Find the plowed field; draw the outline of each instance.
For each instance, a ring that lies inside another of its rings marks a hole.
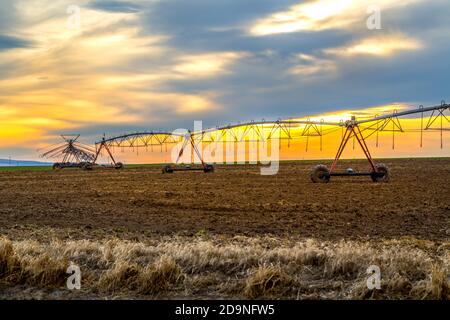
[[[242,235],[249,236],[266,235],[321,239],[325,240],[395,238],[403,236],[439,241],[448,239],[450,230],[450,160],[442,159],[389,160],[384,161],[392,171],[391,183],[372,183],[369,177],[351,178],[334,178],[327,184],[313,184],[308,177],[313,163],[282,163],[278,174],[273,176],[261,176],[258,166],[218,166],[215,173],[189,172],[177,172],[173,174],[162,174],[159,167],[146,166],[119,171],[113,170],[96,170],[89,172],[73,169],[57,171],[12,171],[0,172],[0,232],[14,239],[27,238],[37,229],[50,228],[56,237],[80,239],[93,239],[113,236],[139,240],[151,235],[164,236],[176,235],[187,236],[203,233],[221,235]],[[361,170],[367,167],[366,162],[352,161],[343,164],[343,168],[350,167]]]

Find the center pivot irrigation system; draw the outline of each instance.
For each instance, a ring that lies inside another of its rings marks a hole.
[[[77,141],[80,135],[62,135],[63,142],[39,150],[37,151],[42,152],[41,157],[51,159],[53,158],[62,160],[53,164],[53,169],[74,168],[82,168],[94,162],[95,156],[95,151],[89,146],[81,143]]]
[[[81,166],[86,169],[91,169],[97,166],[96,161],[105,149],[112,163],[109,167],[120,169],[124,166],[113,158],[114,148],[124,149],[129,148],[138,150],[143,148],[147,149],[159,146],[162,152],[163,146],[174,145],[181,145],[177,159],[173,165],[167,165],[162,169],[163,173],[172,173],[176,171],[187,171],[195,170],[207,172],[214,172],[214,166],[205,162],[202,153],[198,147],[200,143],[219,143],[226,142],[227,137],[231,137],[233,142],[244,142],[246,137],[251,133],[255,140],[264,142],[273,139],[285,139],[289,140],[297,138],[306,138],[306,151],[308,151],[309,137],[320,137],[320,149],[322,150],[322,136],[341,129],[342,135],[341,142],[333,162],[330,167],[323,165],[316,166],[311,174],[311,180],[316,183],[328,183],[331,177],[348,176],[370,176],[374,182],[389,182],[390,172],[387,166],[375,162],[366,143],[369,137],[376,135],[377,145],[379,132],[392,132],[392,147],[395,147],[395,132],[420,132],[420,148],[423,144],[423,131],[440,131],[441,147],[443,149],[443,132],[450,130],[444,127],[444,119],[446,124],[450,122],[445,112],[450,110],[450,105],[442,101],[440,105],[428,107],[423,107],[397,112],[395,109],[392,113],[365,119],[357,119],[354,115],[347,121],[333,122],[289,119],[272,121],[254,121],[196,131],[188,131],[184,133],[157,131],[139,132],[108,138],[103,137],[100,141],[96,142],[94,156]],[[351,169],[343,172],[336,171],[337,164],[343,152],[352,138],[353,144],[357,141],[369,163],[369,172],[356,172]],[[412,115],[420,115],[420,128],[407,130],[402,127],[400,118]],[[188,146],[192,147],[191,152],[192,165],[188,166],[177,165]],[[200,167],[193,164],[195,155],[200,160]],[[292,129],[300,129],[300,135],[294,133]]]
[[[43,158],[52,159],[61,159],[61,161],[53,163],[53,169],[74,168],[81,168],[87,170],[92,170],[94,166],[98,166],[96,163],[99,153],[94,149],[91,146],[78,142],[80,135],[61,135],[63,142],[37,150],[42,153],[39,155]],[[109,167],[119,169],[123,169],[123,164],[114,162],[114,165],[108,166],[101,166],[104,167]],[[114,159],[112,154],[109,156]]]

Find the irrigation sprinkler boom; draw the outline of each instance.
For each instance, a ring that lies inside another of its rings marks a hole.
[[[450,124],[449,118],[443,112],[450,110],[450,106],[443,101],[439,106],[423,107],[402,111],[360,120],[353,116],[349,121],[333,122],[289,119],[272,121],[253,121],[195,131],[188,131],[184,134],[162,131],[150,131],[133,133],[100,140],[96,144],[96,154],[94,164],[102,150],[106,150],[115,166],[116,164],[110,148],[151,148],[165,145],[182,144],[175,165],[168,165],[163,168],[163,173],[170,173],[180,170],[200,170],[211,173],[214,169],[212,165],[206,163],[198,147],[198,143],[209,143],[226,142],[226,137],[231,137],[234,142],[242,142],[248,134],[252,133],[256,140],[263,141],[273,139],[276,131],[283,132],[288,141],[298,137],[307,137],[306,152],[308,149],[308,138],[315,136],[319,137],[322,151],[322,136],[337,130],[343,130],[342,140],[330,169],[323,165],[317,166],[311,175],[312,182],[328,182],[332,176],[370,176],[374,182],[389,182],[389,170],[385,165],[375,163],[366,142],[369,137],[376,134],[378,143],[378,133],[384,131],[392,131],[393,149],[395,144],[395,132],[405,132],[401,124],[400,118],[416,114],[421,114],[421,124],[420,128],[421,138],[421,148],[423,143],[423,131],[428,130],[441,130],[441,149],[443,145],[443,132],[450,129],[443,127],[444,120]],[[336,165],[348,143],[350,139],[356,140],[370,163],[370,172],[336,172]],[[185,150],[189,145],[192,149],[193,154],[197,156],[201,163],[201,167],[177,167],[178,163]],[[293,128],[302,129],[300,136],[295,137],[291,130]],[[431,127],[439,120],[440,127]],[[240,129],[240,133],[235,132],[236,127]],[[425,114],[428,118],[425,125]],[[264,131],[270,131],[267,136]],[[276,139],[282,139],[280,134]]]
[[[242,141],[247,134],[253,133],[257,140],[261,140],[270,139],[272,134],[276,130],[281,130],[285,132],[290,139],[290,128],[305,125],[303,136],[321,136],[321,131],[318,126],[331,125],[339,125],[336,123],[330,123],[322,121],[298,120],[278,120],[276,121],[253,121],[245,123],[224,126],[197,131],[188,131],[184,133],[157,131],[152,131],[133,133],[110,138],[104,138],[96,143],[97,155],[105,149],[109,155],[112,161],[115,162],[111,152],[111,148],[130,148],[139,150],[139,148],[151,148],[154,146],[160,146],[174,144],[182,144],[174,165],[166,165],[161,172],[166,173],[172,173],[176,171],[202,171],[206,173],[215,171],[213,165],[206,163],[198,147],[198,143],[209,143],[226,142],[224,138],[227,132],[231,132],[236,128],[243,128],[243,132],[239,137],[234,135],[234,142]],[[182,156],[189,145],[193,153],[199,160],[201,166],[178,166]],[[263,129],[268,126],[272,127],[269,137],[264,137]]]

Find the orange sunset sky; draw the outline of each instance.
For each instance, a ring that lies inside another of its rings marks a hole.
[[[195,120],[202,120],[204,128],[250,120],[311,117],[317,119],[348,120],[351,114],[363,117],[423,106],[439,105],[442,99],[450,100],[450,82],[447,78],[450,70],[450,29],[448,1],[400,0],[313,0],[297,1],[285,0],[213,1],[137,0],[123,1],[101,0],[2,0],[0,4],[0,159],[38,160],[38,149],[58,142],[61,134],[81,134],[81,141],[92,145],[104,135],[113,136],[129,132],[157,130],[173,131],[178,128],[191,129]],[[395,150],[392,150],[392,132],[379,133],[379,147],[375,148],[375,135],[368,142],[374,157],[450,157],[450,131],[444,131],[442,150],[439,131],[425,132],[421,149],[418,132],[395,133]],[[323,137],[322,151],[317,137],[310,138],[306,153],[306,137],[281,142],[281,159],[313,159],[334,157],[342,133],[338,131]],[[155,147],[153,152],[126,150],[115,154],[124,163],[170,162],[170,153]],[[419,115],[401,120],[405,129],[420,129]],[[367,24],[374,11],[379,13],[381,28],[370,29]],[[343,156],[350,158],[363,156],[357,147],[350,146]],[[444,127],[449,129],[450,124],[444,120]]]

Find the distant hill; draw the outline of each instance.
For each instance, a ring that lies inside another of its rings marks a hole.
[[[0,167],[19,166],[49,166],[53,164],[54,163],[44,162],[34,161],[24,160],[20,160],[10,159],[12,160],[6,159],[0,159]]]

